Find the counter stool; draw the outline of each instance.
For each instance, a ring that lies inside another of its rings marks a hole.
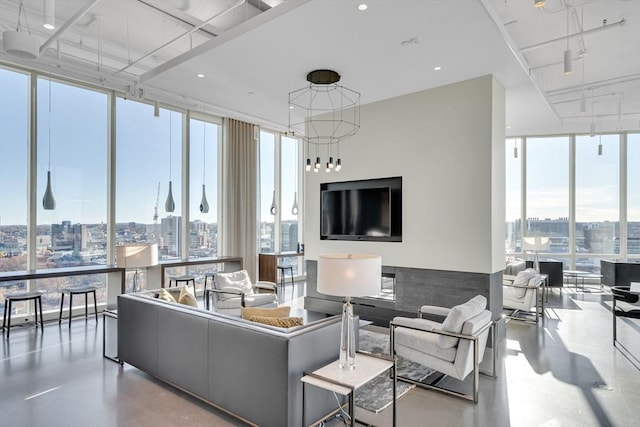
[[[13,302],[34,300],[35,304],[35,308],[34,313],[36,330],[38,325],[38,309],[40,314],[40,326],[43,332],[43,324],[42,305],[41,298],[42,294],[39,292],[17,292],[5,295],[5,303],[2,328],[4,332],[6,322],[7,337],[8,339],[10,332],[11,322],[12,304]]]
[[[73,297],[75,295],[80,295],[84,294],[85,298],[85,319],[89,320],[88,319],[88,294],[93,293],[95,318],[98,323],[97,305],[96,292],[97,287],[90,285],[82,285],[80,286],[72,286],[60,289],[61,297],[59,317],[59,325],[61,324],[62,318],[64,299],[65,294],[69,294],[69,323],[68,327],[70,328],[72,319]]]
[[[290,275],[292,288],[292,299],[293,301],[294,293],[293,267],[291,266],[287,266],[279,265],[275,268],[277,268],[279,272],[279,286],[282,286],[283,292],[283,296],[284,298],[285,282],[285,273],[288,271]]]
[[[172,287],[172,282],[177,288],[179,285],[179,283],[183,282],[186,286],[190,283],[193,285],[194,297],[196,293],[195,278],[195,276],[193,275],[183,275],[179,276],[169,276],[168,275],[169,283],[168,287]]]

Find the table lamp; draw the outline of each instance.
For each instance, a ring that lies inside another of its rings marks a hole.
[[[550,247],[550,237],[537,237],[527,236],[522,238],[522,242],[523,250],[528,251],[532,251],[535,253],[534,260],[534,267],[537,272],[540,272],[539,267],[538,256],[538,252],[541,251],[548,250]]]
[[[158,247],[157,243],[138,243],[136,244],[129,244],[116,246],[117,266],[127,269],[131,268],[135,268],[135,272],[133,282],[133,292],[136,292],[138,287],[138,268],[144,268],[158,264]]]
[[[327,254],[318,256],[318,275],[317,290],[325,294],[345,297],[342,313],[340,356],[339,365],[341,369],[351,370],[355,368],[355,332],[353,320],[353,309],[350,301],[351,297],[377,295],[380,291],[381,285],[381,257],[377,255],[357,254]]]

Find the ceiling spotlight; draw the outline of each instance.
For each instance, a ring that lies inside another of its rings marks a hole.
[[[203,78],[206,76],[202,73],[199,73],[195,76],[199,78]]]
[[[54,0],[44,0],[44,19],[43,24],[44,28],[51,30],[55,29]]]
[[[546,0],[534,0],[534,5],[536,8],[540,8],[544,6],[546,4]]]
[[[564,51],[564,74],[567,75],[571,74],[573,72],[572,67],[572,50],[568,49]]]
[[[358,10],[362,11],[367,10],[368,7],[367,4],[366,4],[363,3],[358,6]]]
[[[440,66],[436,66],[432,69],[435,71],[439,71],[443,68]]]

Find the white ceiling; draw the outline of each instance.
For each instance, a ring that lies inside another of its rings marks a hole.
[[[368,0],[366,12],[356,8],[363,1],[339,0],[55,0],[56,30],[43,29],[43,0],[23,0],[30,31],[44,47],[38,60],[22,60],[0,52],[1,61],[30,67],[129,92],[131,96],[174,103],[286,130],[288,122],[288,93],[306,85],[305,75],[311,70],[329,67],[342,75],[341,85],[360,92],[363,104],[493,73],[507,91],[507,136],[590,131],[592,122],[597,131],[632,130],[640,126],[640,0],[548,0],[544,8],[535,8],[532,0]],[[19,0],[0,0],[0,25],[3,31],[16,29]],[[562,60],[567,41],[567,10],[569,14],[569,46],[573,53],[573,74],[564,75]],[[581,114],[581,99],[584,95],[586,112]]]

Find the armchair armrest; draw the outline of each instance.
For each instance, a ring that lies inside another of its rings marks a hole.
[[[273,282],[267,281],[257,281],[253,287],[256,289],[268,290],[274,292],[275,292],[277,288],[277,284]]]
[[[245,293],[239,288],[229,287],[225,287],[221,289],[217,289],[213,288],[210,290],[216,294],[228,294],[240,296],[241,300],[241,306],[244,307],[245,303]]]
[[[446,317],[449,315],[450,309],[450,308],[435,306],[427,305],[423,305],[419,310],[419,317],[423,317],[423,315],[428,314],[442,317]]]
[[[427,329],[422,328],[408,325],[404,322],[398,322],[397,319],[393,319],[390,323],[390,325],[392,336],[395,332],[395,328],[401,327],[424,332],[464,339],[471,341],[477,341],[478,338],[484,331],[492,326],[494,322],[493,321],[489,322],[484,326],[476,332],[476,335],[470,335],[442,330],[437,328]]]
[[[503,286],[506,287],[521,288],[528,289],[532,289],[540,287],[542,283],[542,279],[533,285],[528,284],[530,283],[523,284],[505,283],[503,281]]]

